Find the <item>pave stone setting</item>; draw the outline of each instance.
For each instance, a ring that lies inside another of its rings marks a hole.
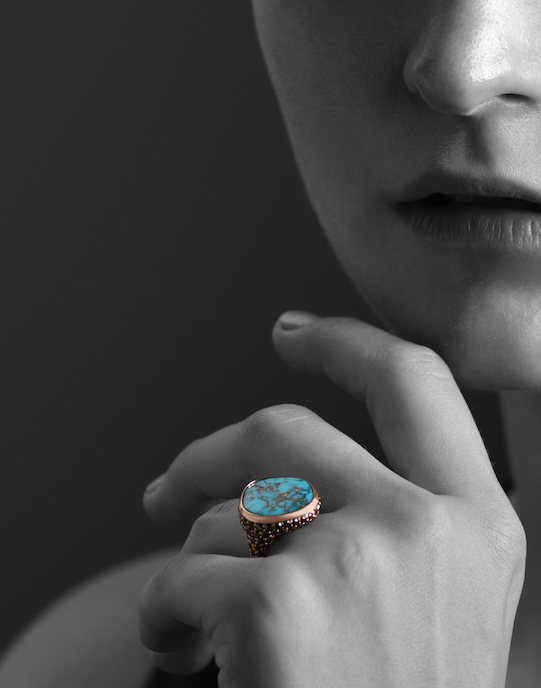
[[[268,548],[277,537],[290,532],[311,522],[319,515],[321,507],[321,498],[315,489],[305,480],[289,477],[270,478],[254,481],[246,487],[239,501],[239,518],[248,542],[250,558],[260,558],[265,556]]]

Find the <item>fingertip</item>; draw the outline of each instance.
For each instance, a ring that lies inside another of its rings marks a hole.
[[[315,351],[314,345],[318,338],[317,334],[319,327],[312,328],[308,327],[322,320],[318,315],[303,311],[288,311],[281,315],[274,327],[272,340],[276,353],[287,365],[299,371],[317,375],[321,374],[320,368]]]
[[[312,324],[320,320],[320,316],[304,311],[291,310],[284,313],[279,317],[274,326],[272,336],[273,345],[280,357],[286,361],[290,354],[291,346],[295,341],[298,346],[304,338],[299,339],[295,334]]]
[[[146,497],[151,494],[157,493],[163,482],[165,478],[165,472],[159,476],[154,480],[145,488],[144,497]]]
[[[149,516],[154,519],[154,513],[152,513],[156,510],[152,507],[155,503],[155,498],[159,493],[164,481],[165,475],[166,474],[162,474],[148,485],[145,489],[142,499],[143,507]]]
[[[275,328],[282,333],[288,333],[299,329],[320,319],[319,316],[305,311],[291,310],[293,311],[288,311],[282,314],[277,321]]]
[[[155,522],[164,527],[172,527],[175,523],[176,512],[172,509],[167,496],[167,492],[160,489],[164,480],[160,480],[160,483],[152,489],[147,488],[143,495],[142,501],[143,507],[147,515]],[[148,487],[153,487],[152,484]]]

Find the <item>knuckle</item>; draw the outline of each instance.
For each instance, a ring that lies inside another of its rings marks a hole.
[[[155,597],[165,597],[172,584],[172,581],[176,575],[178,575],[182,565],[182,558],[180,554],[168,560],[154,575],[150,582],[154,593]]]
[[[372,541],[367,538],[362,542],[360,538],[343,536],[337,537],[335,541],[334,559],[333,559],[337,577],[340,580],[346,580],[349,584],[359,582],[366,582],[371,576],[373,571],[377,569],[377,562],[386,558],[380,555],[380,551],[383,543]]]
[[[262,409],[249,416],[241,425],[241,431],[245,438],[250,442],[258,442],[267,440],[274,437],[278,433],[282,431],[288,423],[305,420],[307,418],[312,418],[316,415],[309,410],[301,406],[293,404],[283,404]]]
[[[527,541],[525,529],[522,523],[516,515],[514,521],[510,535],[511,535],[512,549],[515,555],[521,564],[525,563],[527,548]]]
[[[439,355],[427,347],[417,345],[402,341],[398,341],[392,345],[379,350],[376,355],[383,368],[392,375],[398,377],[426,377],[447,380],[453,378],[448,366]]]
[[[422,508],[416,518],[419,525],[418,531],[423,545],[434,551],[445,551],[454,539],[455,535],[455,524],[451,514],[444,502],[433,495],[428,494],[423,500]]]
[[[182,462],[186,456],[198,451],[203,446],[207,439],[206,437],[199,437],[190,441],[184,448],[177,456],[175,460],[177,462]]]
[[[429,492],[407,497],[397,513],[398,518],[409,535],[421,548],[430,551],[443,553],[451,546],[455,538],[456,526],[453,517],[444,500],[440,497]]]
[[[210,512],[206,512],[197,518],[192,525],[190,533],[190,537],[196,540],[200,540],[205,539],[208,534],[212,532],[214,516]]]
[[[497,559],[500,563],[504,562],[512,568],[520,571],[524,569],[526,556],[527,544],[525,530],[519,518],[513,509],[509,513],[505,513],[498,518],[489,519],[489,531],[490,547]]]
[[[306,596],[307,592],[311,587],[311,576],[303,562],[295,557],[274,557],[276,563],[269,568],[268,575],[261,578],[258,584],[252,586],[251,595],[252,609],[259,609],[261,616],[267,620],[284,618],[284,610],[299,610],[299,604]]]
[[[428,492],[422,493],[415,492],[411,494],[402,495],[396,502],[397,508],[395,515],[399,525],[397,532],[413,547],[427,555],[432,559],[440,557],[444,558],[454,550],[456,542],[457,525],[451,511],[445,501],[441,497]]]
[[[190,533],[190,536],[195,539],[200,540],[204,539],[215,531],[217,523],[217,521],[221,521],[230,516],[232,511],[231,502],[227,502],[218,503],[202,514],[193,522]]]
[[[139,602],[139,630],[142,643],[149,649],[159,651],[167,651],[171,649],[171,641],[172,631],[171,627],[164,623],[164,611],[167,607],[167,596],[171,583],[171,572],[178,564],[175,557],[159,570],[154,575],[142,590]]]
[[[353,590],[368,589],[364,586],[389,564],[388,550],[386,538],[382,536],[382,531],[378,529],[374,530],[371,526],[361,527],[356,516],[345,524],[341,516],[336,517],[330,513],[325,521],[329,537],[328,542],[328,553],[325,564],[331,568],[333,579],[344,583]]]

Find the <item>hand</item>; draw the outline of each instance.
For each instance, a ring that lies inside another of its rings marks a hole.
[[[145,497],[146,511],[159,522],[190,531],[181,552],[153,577],[143,592],[141,604],[141,637],[159,665],[182,673],[201,669],[214,653],[220,672],[220,688],[298,688],[308,686],[383,688],[503,688],[511,635],[524,576],[525,540],[523,528],[495,476],[473,418],[446,364],[434,353],[358,321],[293,314],[304,325],[292,330],[276,324],[273,342],[282,359],[298,370],[325,376],[366,403],[392,471],[349,438],[304,407],[285,405],[259,411],[242,423],[221,430],[187,447],[173,463],[158,488]],[[237,517],[237,497],[251,479],[284,475],[300,476],[315,485],[322,497],[322,514],[314,523],[276,540],[265,559],[247,559],[247,545]]]

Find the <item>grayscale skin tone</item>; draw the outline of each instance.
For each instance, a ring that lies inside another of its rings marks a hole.
[[[303,179],[321,224],[348,276],[385,325],[383,330],[349,318],[321,318],[301,311],[283,314],[272,333],[276,353],[293,369],[325,377],[367,405],[391,468],[307,408],[285,405],[264,409],[187,447],[144,496],[148,515],[187,537],[181,551],[131,566],[83,590],[84,604],[125,589],[127,610],[146,577],[140,604],[140,637],[157,665],[177,674],[195,673],[216,656],[220,688],[295,688],[314,685],[348,688],[529,688],[541,686],[541,461],[541,402],[535,390],[541,386],[541,3],[531,0],[252,0],[258,34]],[[323,511],[315,522],[275,541],[266,558],[251,561],[237,515],[237,497],[251,479],[293,474],[312,482],[323,498]],[[121,677],[147,668],[133,644],[119,658],[115,643],[103,643],[104,633],[127,637],[125,613],[95,619],[95,633],[80,646],[47,616],[14,649],[0,678],[20,675],[31,654],[55,638],[38,685],[59,688],[53,677],[66,670],[66,646],[72,649],[73,677],[82,676],[92,647],[92,666]],[[512,504],[501,490],[461,389],[499,390],[516,490]],[[69,600],[58,612],[80,620],[83,603]],[[88,684],[70,677],[69,688]],[[38,684],[30,678],[21,688]]]
[[[430,346],[448,361],[457,380],[465,386],[485,389],[518,388],[541,384],[539,344],[541,337],[541,272],[538,258],[515,251],[452,249],[414,236],[410,225],[397,216],[396,205],[439,189],[438,181],[420,190],[412,190],[425,176],[452,175],[492,186],[490,179],[541,192],[539,149],[541,138],[541,50],[538,39],[541,28],[541,10],[536,0],[385,0],[379,3],[354,0],[273,0],[254,3],[262,46],[310,197],[339,259],[361,293],[391,330],[403,338]],[[441,191],[451,184],[441,181]]]
[[[307,408],[281,406],[265,409],[186,448],[144,499],[148,513],[158,521],[190,534],[181,552],[155,574],[142,592],[141,637],[159,666],[181,673],[197,670],[215,654],[222,688],[328,685],[365,688],[444,687],[528,688],[540,682],[539,651],[541,596],[538,589],[541,468],[533,458],[541,437],[541,406],[534,391],[541,381],[541,5],[532,0],[252,0],[260,41],[305,185],[324,230],[346,272],[389,331],[346,318],[323,318],[300,312],[285,313],[273,329],[273,341],[278,355],[293,369],[324,376],[367,404],[392,471]],[[325,507],[317,522],[274,543],[266,559],[249,561],[236,519],[235,497],[249,480],[270,475],[298,475],[315,484]],[[501,391],[521,521],[499,485],[460,388]],[[523,590],[527,534],[530,552],[527,582]]]

